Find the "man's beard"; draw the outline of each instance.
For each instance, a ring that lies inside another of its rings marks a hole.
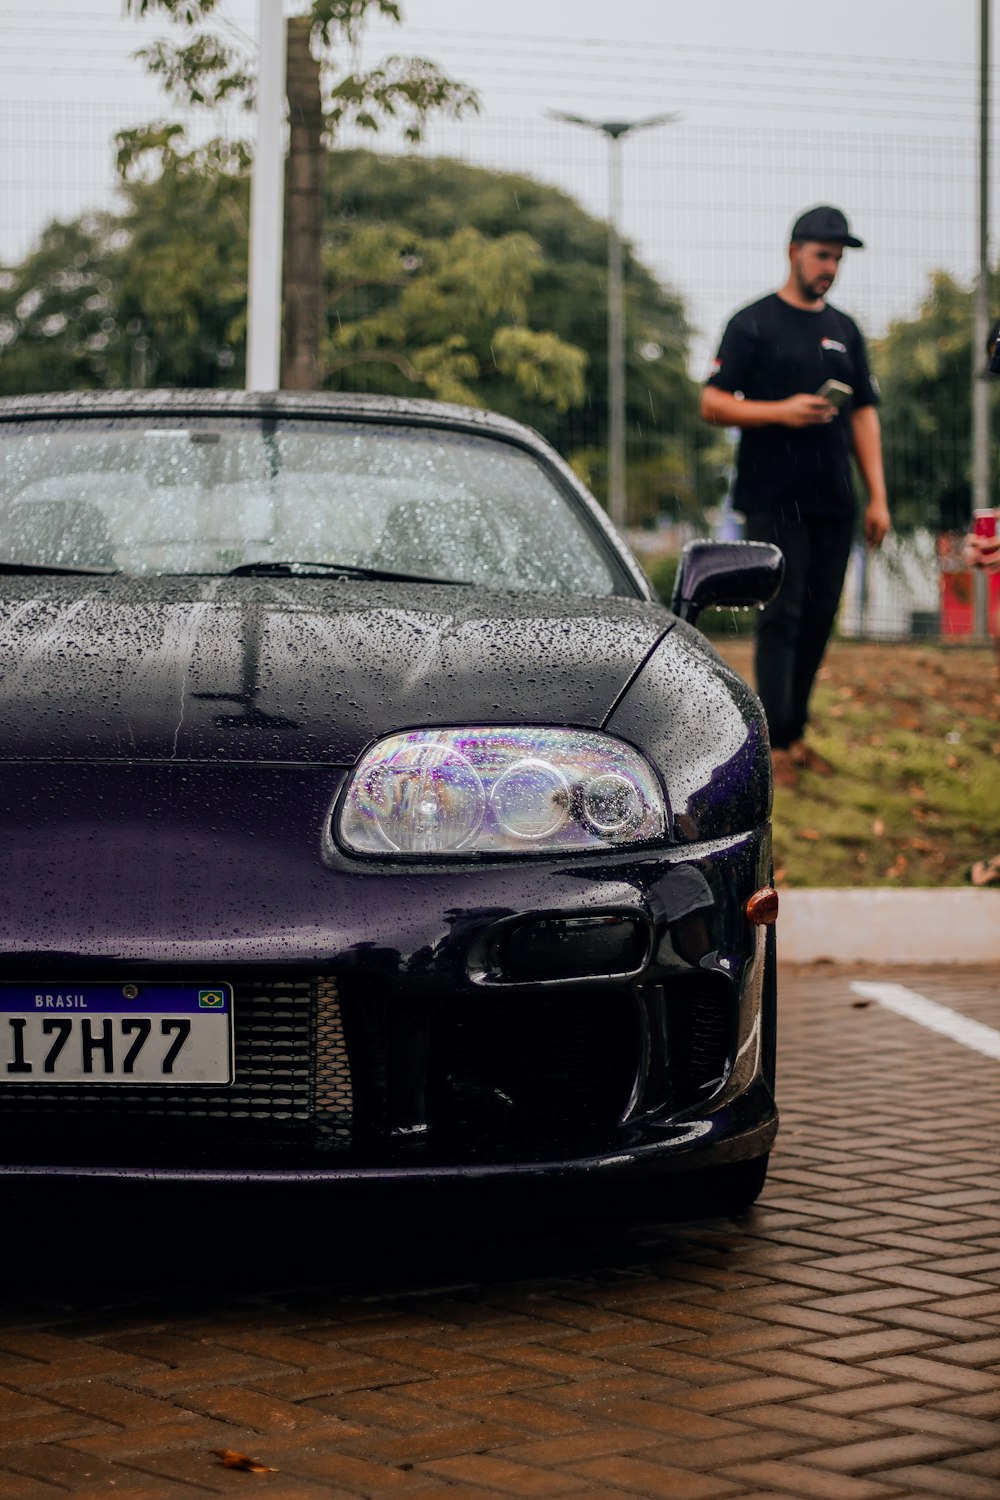
[[[822,300],[832,284],[832,278],[826,277],[818,277],[811,280],[806,279],[796,267],[796,277],[800,294],[805,298],[812,300]]]

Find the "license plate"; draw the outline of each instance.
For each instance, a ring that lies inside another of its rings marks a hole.
[[[232,987],[228,984],[201,985],[137,983],[0,984],[0,1076],[8,1083],[42,1084],[119,1083],[124,1085],[232,1083]]]

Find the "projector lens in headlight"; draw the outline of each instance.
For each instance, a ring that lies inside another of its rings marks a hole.
[[[591,826],[600,833],[613,834],[629,827],[641,816],[641,808],[635,786],[626,778],[618,774],[607,774],[593,779],[584,789],[584,813]]]
[[[598,732],[530,727],[475,727],[464,729],[424,729],[391,735],[369,749],[351,775],[336,821],[336,838],[348,852],[365,855],[399,854],[447,857],[469,854],[503,854],[598,849],[647,842],[665,834],[664,799],[652,768],[632,746]]]
[[[497,822],[505,832],[515,837],[530,840],[538,840],[554,834],[568,818],[570,800],[569,787],[562,773],[555,767],[542,760],[522,760],[509,769],[494,783],[490,796],[490,803]]]

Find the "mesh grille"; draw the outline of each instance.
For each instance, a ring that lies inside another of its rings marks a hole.
[[[47,1086],[43,1084],[12,1085],[0,1081],[0,1113],[34,1116],[52,1115],[107,1119],[260,1122],[306,1133],[314,1126],[349,1137],[352,1108],[352,1090],[335,980],[324,976],[287,981],[256,979],[234,984],[235,1082],[230,1086],[176,1085],[166,1088],[95,1084]]]
[[[669,994],[667,1012],[669,1068],[672,1100],[675,1108],[687,1107],[715,1092],[729,1071],[735,1038],[736,1006],[733,989],[727,981],[714,985],[706,975],[700,986],[687,986]]]
[[[313,1094],[313,1107],[318,1121],[327,1129],[350,1138],[353,1111],[353,1086],[349,1059],[344,1033],[343,1020],[336,982],[329,976],[315,981],[315,1070]]]

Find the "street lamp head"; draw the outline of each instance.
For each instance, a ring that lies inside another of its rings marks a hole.
[[[595,129],[601,129],[600,122],[571,113],[555,110],[549,110],[545,112],[549,118],[566,123],[575,124]]]
[[[565,112],[550,110],[548,116],[554,119],[591,128],[604,134],[614,141],[637,130],[675,122],[681,118],[680,113],[676,112],[656,114],[636,121],[597,120]]]
[[[621,151],[619,141],[634,131],[673,122],[681,117],[676,113],[661,113],[633,121],[597,120],[565,112],[549,110],[550,118],[585,127],[603,134],[609,143],[608,328],[608,438],[609,470],[608,499],[611,518],[620,530],[626,526],[628,509],[626,487],[625,367],[625,317],[621,242],[617,225],[621,178]]]
[[[681,111],[674,111],[655,114],[633,122],[630,128],[634,130],[675,123],[683,118]]]

